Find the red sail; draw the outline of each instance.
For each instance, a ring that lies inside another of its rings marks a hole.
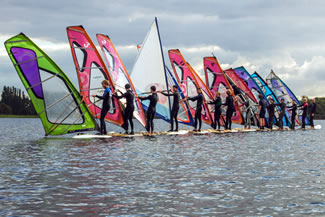
[[[95,117],[99,118],[101,111],[101,106],[102,102],[95,99],[92,95],[103,95],[103,89],[101,85],[102,80],[108,80],[111,86],[112,91],[116,90],[115,89],[114,84],[108,71],[94,44],[85,30],[82,26],[68,26],[67,29],[67,34],[73,58],[77,73],[79,84],[80,89],[80,93],[91,112]],[[121,126],[123,123],[122,108],[119,102],[116,98],[113,98],[113,104],[110,111],[106,114],[105,120]]]
[[[204,104],[202,114],[202,120],[206,123],[210,125],[212,123],[212,119],[210,111],[206,103],[205,103],[207,99],[213,99],[212,93],[209,90],[199,76],[190,65],[190,64],[186,62],[184,58],[178,49],[173,50],[169,50],[168,52],[172,67],[176,78],[180,86],[185,97],[192,96],[197,94],[196,90],[199,86],[202,90],[204,98]],[[195,116],[196,104],[192,102],[189,102],[190,111],[193,116]]]

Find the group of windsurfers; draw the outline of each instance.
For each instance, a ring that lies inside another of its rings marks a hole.
[[[308,106],[308,101],[305,97],[303,104],[298,106],[295,100],[292,100],[292,106],[287,106],[283,98],[280,99],[280,103],[275,103],[275,100],[271,97],[268,98],[268,104],[261,93],[259,96],[259,119],[260,129],[264,129],[265,126],[272,130],[274,122],[277,122],[280,130],[283,130],[283,125],[284,125],[283,121],[285,120],[285,111],[291,112],[291,121],[290,119],[291,124],[290,128],[294,130],[297,116],[297,110],[299,109],[303,111],[301,120],[301,129],[305,129],[307,114],[308,109],[310,109],[310,114],[309,119],[311,128],[314,128],[313,120],[316,112],[316,100],[314,97],[312,100],[312,104]],[[275,117],[275,109],[279,107],[278,118]],[[266,124],[265,118],[266,110],[268,113],[268,123]]]
[[[295,124],[298,107],[303,111],[302,118],[302,128],[305,128],[305,124],[308,108],[310,108],[311,114],[309,118],[312,129],[314,126],[313,120],[316,112],[316,102],[315,97],[312,101],[312,103],[309,107],[307,99],[304,99],[304,103],[298,106],[294,100],[292,101],[292,105],[287,107],[283,97],[280,101],[280,103],[275,103],[274,99],[270,97],[267,102],[262,94],[259,94],[259,104],[251,104],[248,99],[243,106],[245,106],[244,126],[250,128],[252,119],[254,115],[253,106],[258,106],[259,125],[260,129],[267,127],[272,130],[275,119],[276,121],[280,129],[283,129],[283,122],[286,110],[291,111],[291,129],[295,129]],[[222,106],[226,106],[226,120],[224,126],[225,130],[231,130],[233,113],[235,112],[235,105],[236,99],[233,98],[231,90],[226,90],[227,96],[224,104],[222,102],[221,97],[219,92],[216,92],[215,100],[205,103],[201,88],[197,88],[197,95],[192,97],[185,97],[184,100],[197,101],[195,112],[194,123],[194,131],[200,131],[202,124],[202,113],[203,105],[206,104],[214,105],[214,120],[211,126],[215,129],[220,130],[222,115]],[[130,134],[134,134],[133,116],[135,96],[131,89],[130,84],[126,84],[125,87],[126,92],[122,93],[119,89],[117,92],[113,92],[110,88],[109,82],[105,80],[101,82],[104,89],[103,96],[95,95],[92,96],[103,100],[100,118],[100,134],[107,134],[106,127],[104,119],[110,108],[110,101],[114,103],[113,97],[117,99],[126,98],[126,106],[123,113],[123,120],[124,122],[122,126],[125,130],[125,133],[128,134],[129,124],[131,129]],[[177,117],[179,109],[180,98],[180,94],[176,85],[175,84],[169,94],[167,91],[157,91],[155,86],[150,86],[150,95],[137,97],[141,100],[149,100],[150,102],[146,114],[146,130],[150,133],[154,133],[154,119],[156,111],[156,106],[159,99],[158,93],[173,97],[173,103],[171,113],[171,126],[169,131],[178,131],[178,122]],[[279,108],[278,119],[276,120],[275,115],[276,108]],[[266,116],[266,112],[268,112],[268,122],[265,121]],[[174,120],[175,122],[175,130],[174,127]]]

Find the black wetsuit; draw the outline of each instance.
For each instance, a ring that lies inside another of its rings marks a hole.
[[[109,103],[111,98],[110,96],[111,92],[110,88],[106,88],[104,92],[103,96],[96,95],[96,97],[103,100],[101,112],[100,119],[100,133],[103,134],[107,134],[106,128],[105,117],[108,112],[110,108],[110,104]]]
[[[279,128],[282,129],[283,129],[283,120],[285,113],[286,108],[286,104],[284,103],[279,103],[275,105],[280,106],[279,121]]]
[[[313,121],[316,111],[316,103],[312,103],[310,107],[311,107],[310,110],[310,121],[311,127],[314,127],[314,122]]]
[[[178,122],[177,117],[179,109],[179,103],[180,95],[178,91],[171,93],[165,93],[161,92],[163,95],[168,96],[173,96],[173,104],[171,112],[171,129],[169,130],[173,131],[173,123],[175,119],[176,129],[174,130],[178,131]]]
[[[226,98],[226,102],[222,105],[226,105],[227,107],[226,114],[226,118],[225,129],[229,129],[229,130],[231,129],[232,121],[232,117],[234,110],[235,112],[234,100],[232,96],[230,95],[229,94]]]
[[[273,126],[273,123],[275,111],[276,104],[270,104],[267,106],[269,118],[268,121],[268,126],[272,131]]]
[[[133,132],[134,127],[133,122],[134,102],[134,94],[131,90],[127,90],[125,93],[120,96],[116,95],[113,96],[117,98],[118,99],[125,98],[126,100],[126,107],[124,111],[123,118],[124,122],[122,126],[127,132],[128,130],[128,122],[130,123],[131,131],[132,134]]]
[[[212,126],[215,130],[218,124],[218,129],[220,129],[220,117],[222,112],[221,107],[222,104],[221,97],[216,97],[216,99],[215,100],[208,103],[209,104],[213,104],[215,105],[214,118],[214,124],[213,122]]]
[[[150,100],[150,102],[146,115],[147,122],[146,125],[146,129],[148,132],[152,132],[154,131],[154,127],[153,120],[155,115],[156,109],[156,105],[159,99],[157,93],[152,93],[152,94],[146,97],[142,98],[139,99],[144,100]]]
[[[290,108],[289,111],[291,111],[291,127],[289,128],[294,129],[295,129],[295,119],[297,112],[296,113],[297,107],[297,106],[298,105],[294,104],[291,106],[286,108]]]
[[[302,128],[305,128],[305,123],[306,125],[305,121],[306,121],[308,106],[308,103],[304,103],[304,104],[298,106],[298,107],[302,107],[301,111],[302,110],[303,110],[302,119]]]
[[[189,97],[188,100],[195,101],[197,101],[197,103],[195,115],[195,119],[194,126],[196,130],[197,128],[197,122],[199,122],[199,129],[197,130],[201,130],[202,121],[201,117],[203,101],[203,95],[201,94],[196,95],[198,96],[193,97]]]

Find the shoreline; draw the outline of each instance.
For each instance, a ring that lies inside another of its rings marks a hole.
[[[0,114],[0,118],[38,118],[38,115],[6,115]]]

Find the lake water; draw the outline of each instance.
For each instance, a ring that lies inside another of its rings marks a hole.
[[[276,132],[255,132],[249,133],[165,136],[126,138],[111,138],[103,140],[81,140],[71,139],[71,136],[45,138],[40,119],[0,119],[0,216],[165,216],[321,216],[325,216],[325,143],[324,138],[325,130]],[[167,124],[155,120],[159,129],[168,130]],[[316,122],[325,126],[325,121]]]

